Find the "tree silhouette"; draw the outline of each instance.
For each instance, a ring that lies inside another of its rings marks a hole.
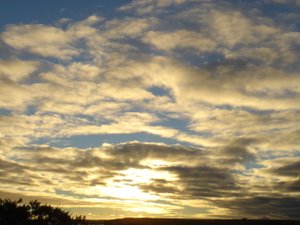
[[[22,204],[22,198],[17,201],[13,201],[8,199],[3,199],[5,200],[0,199],[0,224],[3,225],[86,225],[85,217],[77,216],[74,218],[69,215],[69,213],[57,207],[53,207],[49,205],[41,205],[41,203],[37,201],[32,201],[28,204]]]
[[[17,201],[13,201],[5,199],[5,200],[0,199],[0,224],[7,225],[11,224],[18,225],[29,224],[28,219],[30,218],[30,214],[28,206],[24,205],[21,205],[22,200],[20,199]]]

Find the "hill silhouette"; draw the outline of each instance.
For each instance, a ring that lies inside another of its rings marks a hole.
[[[92,225],[300,225],[300,221],[282,220],[248,220],[244,219],[238,220],[230,220],[208,219],[210,220],[202,219],[167,219],[145,218],[124,218],[126,219],[121,219],[102,221],[90,221]]]

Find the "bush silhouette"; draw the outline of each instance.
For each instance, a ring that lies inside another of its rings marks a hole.
[[[28,204],[23,204],[21,198],[17,201],[13,201],[8,199],[3,199],[5,200],[0,199],[0,224],[3,225],[86,225],[85,217],[77,216],[74,218],[69,215],[69,213],[57,207],[53,207],[49,205],[41,205],[41,203],[37,201],[32,201]]]

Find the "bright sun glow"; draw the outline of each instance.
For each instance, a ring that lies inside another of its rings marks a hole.
[[[158,179],[174,180],[176,179],[174,175],[166,171],[153,170],[147,169],[136,169],[130,168],[130,169],[122,171],[120,177],[116,177],[118,178],[134,181],[134,183],[140,183],[138,184],[145,183],[151,183],[153,180]]]
[[[104,187],[101,191],[107,196],[123,199],[140,200],[146,201],[147,200],[154,200],[158,198],[157,196],[149,194],[145,192],[144,192],[137,187],[136,186],[124,185],[125,184],[116,185],[116,186],[112,184],[110,187]]]
[[[114,177],[108,180],[109,185],[104,187],[98,187],[97,190],[106,196],[124,199],[139,200],[146,201],[151,200],[155,200],[159,198],[159,196],[150,193],[142,190],[139,186],[148,185],[152,183],[156,179],[165,179],[171,181],[177,179],[174,175],[168,172],[164,171],[158,171],[147,169],[131,169],[125,170],[120,172],[120,175]]]

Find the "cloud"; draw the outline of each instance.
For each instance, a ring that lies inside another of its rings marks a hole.
[[[263,24],[256,25],[250,18],[248,18],[239,11],[213,11],[205,21],[214,31],[215,38],[221,43],[230,48],[238,44],[247,45],[256,43],[257,41],[265,39],[272,36],[277,32],[276,28],[271,26],[267,26]]]
[[[258,217],[262,215],[256,212],[250,205],[261,198],[272,204],[268,209],[266,216],[271,215],[272,210],[276,212],[275,218],[295,217],[292,205],[288,207],[292,211],[279,213],[289,199],[293,202],[296,199],[292,196],[273,196],[274,191],[279,191],[284,188],[292,193],[297,191],[296,187],[297,181],[282,183],[272,183],[272,177],[265,176],[265,181],[273,185],[257,184],[261,181],[239,167],[233,167],[234,163],[247,163],[247,159],[252,161],[255,155],[242,147],[238,150],[236,146],[247,146],[255,141],[243,139],[235,142],[221,150],[215,149],[205,149],[161,144],[132,142],[87,149],[71,148],[60,149],[47,146],[32,146],[11,150],[14,155],[13,160],[1,159],[2,177],[2,187],[13,184],[18,185],[11,189],[19,193],[22,188],[26,188],[28,196],[32,195],[37,190],[42,194],[36,198],[44,199],[41,190],[47,190],[48,195],[57,195],[57,190],[64,190],[63,195],[69,201],[81,200],[77,204],[84,204],[100,197],[104,201],[111,201],[108,199],[128,199],[133,188],[139,196],[155,202],[158,196],[164,200],[167,208],[172,206],[174,200],[179,208],[172,212],[176,212],[191,199],[208,201],[215,210],[228,209],[232,215],[241,215]],[[266,171],[274,173],[289,171],[287,176],[294,176],[293,170],[297,168],[297,164],[293,163],[288,166],[282,166],[277,170],[269,170],[267,165],[259,169],[261,175]],[[249,212],[244,209],[238,203],[249,202]],[[126,195],[121,193],[122,189],[129,191]],[[288,163],[290,159],[286,158],[284,162]],[[250,187],[257,185],[254,191]],[[262,199],[259,204],[265,204]]]
[[[248,146],[250,144],[246,142],[249,141],[251,144],[251,142],[255,142],[257,140],[247,140],[239,139],[232,143],[230,143],[226,146],[221,149],[220,154],[221,155],[223,155],[224,159],[223,158],[223,163],[231,165],[235,163],[244,164],[245,164],[250,161],[254,161],[255,160],[257,156],[256,156],[255,152],[251,151]]]
[[[16,83],[7,79],[3,80],[0,79],[0,107],[9,110],[20,111],[24,111],[29,104],[33,102],[33,94],[31,90],[27,87]],[[9,94],[10,98],[5,97]]]
[[[166,168],[166,170],[178,175],[179,179],[178,186],[183,186],[181,191],[184,192],[183,197],[194,198],[202,198],[215,197],[228,196],[230,192],[234,192],[238,188],[234,179],[234,177],[228,170],[211,166],[184,167],[180,166],[170,167]]]
[[[162,1],[145,0],[132,2],[119,8],[120,17],[104,18],[94,14],[82,20],[62,19],[55,24],[12,24],[5,27],[0,35],[5,54],[0,61],[0,149],[2,157],[0,161],[1,190],[11,190],[23,196],[36,196],[41,199],[51,196],[64,204],[73,204],[86,210],[86,204],[113,212],[131,216],[142,210],[166,216],[188,215],[183,213],[186,207],[194,207],[189,216],[231,217],[235,215],[258,218],[265,216],[256,207],[266,208],[266,216],[272,218],[296,218],[297,198],[299,194],[299,106],[300,84],[298,60],[299,36],[296,17],[290,7],[297,7],[293,1],[289,2],[277,12],[265,9],[272,4],[286,4],[278,1],[270,1],[233,4],[229,2],[170,0]],[[107,142],[120,140],[125,142],[113,144]],[[94,142],[104,145],[94,147]]]
[[[296,39],[285,37],[290,36],[298,35],[298,32],[293,32],[295,29],[295,19],[290,19],[289,23],[291,27],[287,27],[287,23],[282,24],[284,19],[277,19],[287,14],[285,12],[280,15],[274,15],[270,18],[262,11],[258,2],[254,3],[256,9],[250,10],[245,9],[242,4],[233,6],[229,4],[219,3],[217,5],[212,2],[198,1],[200,2],[194,3],[194,7],[189,7],[178,10],[178,14],[172,14],[170,22],[173,20],[180,21],[182,25],[190,27],[199,35],[206,36],[208,40],[215,44],[214,51],[220,52],[227,58],[233,58],[238,59],[242,58],[259,63],[278,65],[279,63],[281,68],[288,65],[296,63],[297,53],[294,49],[298,49],[298,45]],[[166,30],[170,30],[169,26]],[[180,27],[180,25],[174,29]],[[175,31],[171,31],[170,34]]]
[[[179,180],[175,184],[187,188],[187,196],[194,192],[187,187],[194,187],[201,193],[207,195],[209,190],[200,191],[204,186],[198,186],[198,181],[205,181],[207,185],[212,185],[221,190],[221,181],[228,178],[228,184],[234,181],[229,169],[216,167],[216,163],[214,158],[210,158],[209,153],[195,148],[186,148],[179,146],[169,146],[161,144],[146,144],[134,142],[136,143],[127,143],[92,149],[85,150],[72,148],[59,149],[50,147],[30,147],[22,148],[22,152],[17,154],[18,163],[2,160],[2,168],[6,167],[5,171],[10,171],[20,176],[32,179],[31,181],[22,185],[40,185],[48,179],[48,184],[55,185],[62,176],[67,183],[72,183],[76,186],[103,185],[112,178],[120,175],[122,170],[125,172],[123,176],[125,180],[127,174],[126,170],[133,168],[138,169],[154,169],[153,174],[165,171],[178,176]],[[47,174],[46,177],[38,176],[39,173]],[[155,182],[159,182],[157,179],[151,178]],[[218,192],[210,195],[218,196]],[[190,182],[196,181],[194,185]],[[162,164],[158,163],[161,159]],[[96,171],[100,172],[97,176]],[[174,188],[173,184],[170,188]],[[26,172],[27,170],[32,172]]]
[[[294,158],[282,158],[265,161],[264,164],[268,166],[267,168],[262,170],[262,172],[272,174],[278,176],[292,177],[293,178],[297,177],[299,174],[300,165],[300,161],[298,157]]]
[[[40,62],[30,61],[24,61],[16,59],[12,59],[14,60],[0,60],[0,76],[5,77],[3,78],[9,79],[15,81],[19,81],[27,77],[38,69],[39,63]]]
[[[269,218],[278,219],[283,219],[292,218],[296,219],[299,218],[298,213],[299,203],[299,199],[296,197],[272,196],[256,196],[258,197],[237,198],[231,201],[222,201],[224,202],[218,201],[217,204],[221,205],[225,208],[229,209],[231,211],[230,215],[234,217],[237,215],[241,215],[252,218],[263,219],[271,219]],[[265,210],[260,210],[263,208]]]
[[[286,181],[277,182],[274,186],[277,188],[282,190],[285,191],[292,193],[295,192],[299,193],[300,192],[300,188],[299,187],[300,181],[298,177],[297,178],[292,180]]]
[[[153,26],[158,21],[154,18],[144,19],[143,17],[142,19],[136,18],[125,18],[127,19],[117,20],[113,20],[109,21],[105,24],[106,30],[104,33],[105,36],[109,38],[116,39],[121,39],[125,37],[133,38],[137,36],[140,36],[145,30],[149,29],[149,27]]]
[[[185,48],[196,50],[198,53],[209,52],[213,50],[215,50],[216,44],[215,42],[210,39],[211,38],[206,37],[200,33],[195,32],[186,30],[177,30],[173,32],[167,32],[151,31],[147,33],[143,39],[143,41],[144,41],[151,44],[160,49],[165,50],[171,50]]]
[[[96,15],[91,15],[85,19],[78,22],[67,21],[69,26],[68,27],[66,31],[65,30],[66,35],[68,35],[72,36],[72,38],[76,39],[76,38],[80,39],[81,38],[87,38],[96,34],[97,33],[97,29],[94,27],[102,24],[100,23],[103,23],[105,19]]]
[[[46,57],[54,57],[62,59],[70,59],[71,57],[79,54],[79,51],[70,45],[73,41],[72,36],[63,30],[55,27],[47,26],[40,24],[33,24],[31,25],[11,25],[7,27],[5,32],[2,33],[1,37],[4,42],[8,45],[16,49],[31,52],[31,53]]]
[[[176,60],[165,57],[154,57],[145,62],[135,62],[131,64],[131,68],[126,73],[133,75],[143,74],[146,79],[150,77],[154,79],[150,81],[146,80],[152,86],[159,82],[163,85],[171,89],[174,96],[178,102],[199,103],[208,103],[212,105],[226,105],[241,106],[262,109],[293,109],[298,108],[298,103],[297,99],[298,88],[295,82],[298,78],[297,73],[292,73],[288,75],[283,71],[279,71],[269,67],[259,67],[243,61],[231,60],[213,63],[212,67],[192,68]],[[288,86],[292,91],[291,95],[286,93]],[[269,77],[273,73],[275,78],[270,81]],[[273,86],[269,86],[269,82],[273,82]],[[253,73],[258,74],[253,77]],[[155,75],[159,73],[159,78]],[[167,75],[172,73],[172,77]],[[219,90],[217,95],[215,90]]]
[[[168,0],[161,2],[163,1],[153,0],[143,0],[141,1],[133,1],[130,3],[120,7],[119,10],[122,11],[134,11],[138,13],[139,14],[147,14],[152,13],[158,10],[160,10],[169,6],[175,5],[179,5],[184,3],[188,1],[184,0]]]
[[[142,184],[138,186],[144,191],[147,192],[151,192],[162,195],[180,195],[181,191],[179,188],[174,185],[170,184],[170,182],[166,180],[162,179],[153,179],[151,183],[152,184]]]
[[[300,5],[298,1],[296,0],[291,0],[287,1],[281,0],[269,0],[266,2],[270,3],[281,4],[290,5],[294,6],[293,5],[299,6]]]
[[[84,205],[84,203],[82,200],[81,202],[74,200],[70,200],[63,198],[59,198],[52,196],[50,197],[49,195],[48,197],[44,196],[39,196],[39,200],[41,203],[55,205],[72,205],[76,204],[80,205]],[[34,199],[36,199],[36,196],[32,195],[32,196],[20,193],[16,193],[16,192],[13,193],[4,191],[0,191],[0,198],[3,199],[8,199],[17,200],[21,198],[24,202],[28,202],[28,203]],[[85,204],[87,205],[91,203],[86,202]]]

